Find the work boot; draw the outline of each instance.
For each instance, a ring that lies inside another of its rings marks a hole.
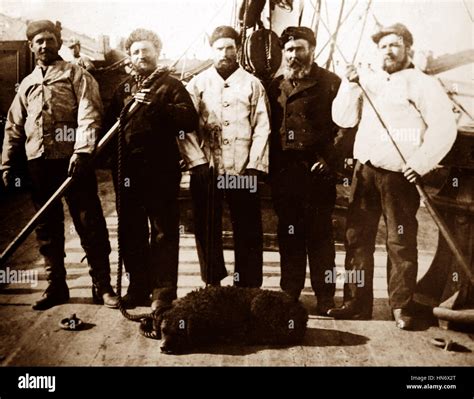
[[[124,308],[129,309],[136,308],[134,307],[141,306],[149,306],[150,302],[150,300],[149,295],[145,292],[137,292],[132,290],[128,290],[126,295],[120,299]]]
[[[353,304],[344,304],[342,307],[329,309],[327,312],[327,315],[336,319],[351,320],[370,320],[372,317],[372,309],[366,310],[361,310]]]
[[[69,300],[69,290],[67,285],[65,281],[59,282],[50,282],[49,285],[43,294],[43,297],[35,303],[32,307],[35,310],[46,310],[57,305],[65,303]]]
[[[96,304],[100,304],[110,308],[118,308],[119,301],[118,297],[115,293],[110,283],[106,284],[93,284],[92,289],[93,302]]]
[[[412,316],[406,309],[397,308],[392,310],[393,317],[396,323],[396,327],[403,330],[413,330],[414,326],[414,320]]]
[[[328,316],[328,312],[329,310],[334,308],[335,307],[335,303],[333,298],[331,297],[327,298],[325,297],[324,297],[317,298],[316,314],[322,316]]]

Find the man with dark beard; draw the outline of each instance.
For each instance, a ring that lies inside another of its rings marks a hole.
[[[417,223],[416,214],[419,207],[419,195],[414,184],[417,178],[433,170],[450,149],[455,140],[457,129],[450,101],[438,81],[415,68],[411,62],[412,34],[403,24],[398,23],[382,29],[371,37],[377,45],[382,62],[382,71],[360,72],[360,81],[375,104],[405,160],[405,165],[371,106],[363,95],[358,83],[359,73],[353,65],[348,66],[346,76],[333,104],[333,118],[340,126],[349,128],[359,124],[354,146],[354,157],[358,161],[354,171],[346,227],[346,275],[362,273],[364,284],[356,284],[349,280],[344,287],[344,306],[328,311],[331,316],[341,319],[368,319],[372,318],[374,259],[375,242],[380,217],[383,213],[387,231],[386,245],[388,254],[387,273],[389,300],[398,329],[413,329],[414,323],[411,305],[417,279]]]
[[[128,273],[130,282],[127,293],[123,299],[124,306],[129,308],[147,304],[152,293],[152,310],[169,305],[177,296],[179,240],[179,210],[178,197],[181,177],[179,148],[176,142],[183,140],[190,141],[187,136],[197,129],[197,115],[189,95],[181,82],[168,75],[154,93],[150,93],[150,89],[142,89],[141,84],[157,67],[162,45],[160,38],[153,32],[145,29],[135,29],[125,42],[125,47],[130,56],[134,73],[118,87],[107,114],[107,126],[111,126],[119,115],[123,107],[132,97],[148,105],[138,111],[127,125],[123,127],[123,151],[121,161],[123,173],[119,183],[117,167],[114,168],[114,180],[116,192],[120,189],[121,219],[121,246],[125,267]],[[192,162],[199,163],[202,153],[196,144],[193,148],[192,143],[186,146],[186,158]]]
[[[222,26],[215,29],[210,38],[213,54],[214,65],[191,80],[186,87],[192,98],[199,115],[199,138],[203,151],[203,160],[199,160],[200,166],[196,163],[187,161],[191,171],[191,192],[194,206],[195,232],[202,278],[207,284],[219,285],[221,280],[228,275],[224,264],[222,236],[222,212],[224,199],[228,201],[234,236],[235,260],[234,285],[242,287],[260,287],[262,283],[263,255],[263,237],[259,194],[257,190],[257,174],[268,173],[268,139],[270,132],[270,125],[265,90],[258,79],[240,67],[237,62],[237,50],[239,43],[239,35],[232,27]],[[254,182],[254,187],[211,183],[216,185],[214,198],[210,198],[208,190],[209,182],[201,177],[209,167],[208,161],[213,163],[218,181]],[[210,199],[216,205],[212,210],[214,217],[210,218],[208,212]],[[214,232],[211,244],[209,245],[210,230]]]
[[[284,55],[284,66],[283,75],[276,78],[270,85],[268,93],[271,105],[271,121],[272,133],[270,154],[271,158],[270,165],[273,201],[275,210],[278,216],[278,236],[281,261],[281,288],[297,301],[304,286],[306,271],[307,258],[309,258],[311,284],[317,298],[317,313],[323,315],[334,305],[335,281],[324,279],[335,266],[335,252],[331,216],[334,208],[336,195],[333,171],[335,158],[333,142],[338,129],[331,119],[331,106],[340,84],[340,79],[334,74],[320,67],[314,62],[315,36],[311,29],[304,27],[289,27],[283,31],[280,39]]]

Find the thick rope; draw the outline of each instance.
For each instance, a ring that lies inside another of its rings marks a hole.
[[[124,130],[125,126],[128,121],[128,113],[134,102],[133,100],[124,106],[120,114],[118,132],[117,163],[117,191],[116,195],[117,205],[117,211],[118,249],[117,292],[119,299],[119,309],[123,316],[129,320],[138,322],[143,319],[152,319],[154,314],[150,313],[138,314],[134,315],[130,314],[124,306],[121,293],[122,285],[122,272],[123,266],[122,243],[122,226],[121,221],[122,217],[122,197],[124,170],[124,164],[123,160],[124,154]],[[158,78],[166,76],[169,74],[169,70],[163,70],[163,68],[157,68],[149,77],[142,82],[140,89],[150,88],[154,83],[158,83]]]

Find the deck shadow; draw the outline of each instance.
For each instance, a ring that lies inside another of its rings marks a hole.
[[[365,336],[348,332],[330,329],[312,328],[308,328],[303,342],[302,346],[318,347],[335,346],[354,346],[365,345],[369,340],[369,338]]]
[[[365,344],[370,340],[367,337],[360,335],[342,331],[325,329],[308,328],[304,340],[302,344],[297,346],[312,347],[341,346],[356,346]],[[219,345],[187,351],[181,354],[173,354],[173,356],[179,356],[193,354],[208,354],[234,356],[241,356],[255,354],[261,351],[265,350],[288,349],[292,347],[288,345],[234,345],[223,345]]]

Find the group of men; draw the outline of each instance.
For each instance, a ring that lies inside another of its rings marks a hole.
[[[146,104],[122,129],[121,157],[113,156],[114,187],[120,198],[121,252],[131,282],[122,303],[128,308],[151,304],[153,311],[172,302],[177,296],[179,238],[179,216],[178,197],[182,158],[190,172],[195,234],[202,279],[208,285],[218,285],[227,275],[223,254],[222,227],[223,201],[228,203],[233,230],[235,257],[234,284],[245,288],[262,286],[263,238],[259,192],[243,184],[224,184],[237,179],[248,182],[269,174],[275,211],[278,217],[278,236],[281,259],[281,289],[297,301],[304,286],[308,258],[312,288],[317,298],[317,314],[347,319],[371,319],[373,302],[373,256],[379,217],[383,213],[387,228],[389,299],[398,328],[413,328],[411,309],[417,273],[416,220],[419,198],[414,181],[434,168],[449,150],[456,138],[456,125],[449,100],[438,82],[413,67],[411,60],[412,35],[402,23],[383,28],[372,37],[383,59],[382,71],[359,75],[354,66],[348,66],[344,80],[314,63],[316,40],[311,28],[287,27],[279,37],[284,57],[282,74],[265,87],[257,78],[242,68],[237,61],[240,35],[230,26],[217,27],[209,39],[213,52],[213,65],[185,85],[166,74],[154,92],[141,85],[157,68],[162,44],[155,32],[137,28],[124,43],[134,71],[117,89],[109,109],[103,114],[97,83],[85,69],[62,60],[58,53],[62,43],[60,30],[50,21],[30,22],[26,33],[38,65],[21,84],[8,115],[2,154],[3,182],[11,186],[16,161],[26,149],[36,208],[40,208],[68,174],[75,180],[65,199],[89,262],[95,300],[113,308],[119,303],[110,283],[109,240],[97,190],[92,160],[99,136],[117,121],[125,104],[132,99]],[[358,126],[353,156],[357,159],[347,220],[345,266],[348,272],[363,271],[364,283],[345,282],[343,307],[334,308],[335,281],[326,277],[335,267],[335,252],[331,217],[336,201],[335,161],[338,157],[334,142],[338,129]],[[37,237],[45,263],[49,285],[42,299],[33,306],[40,311],[69,300],[64,263],[64,215],[59,200],[37,227]],[[402,135],[395,139],[407,162],[402,162],[371,106],[361,93],[362,85],[380,109],[390,130],[415,132],[411,140]],[[68,126],[76,129],[75,141],[58,140],[57,129]]]

